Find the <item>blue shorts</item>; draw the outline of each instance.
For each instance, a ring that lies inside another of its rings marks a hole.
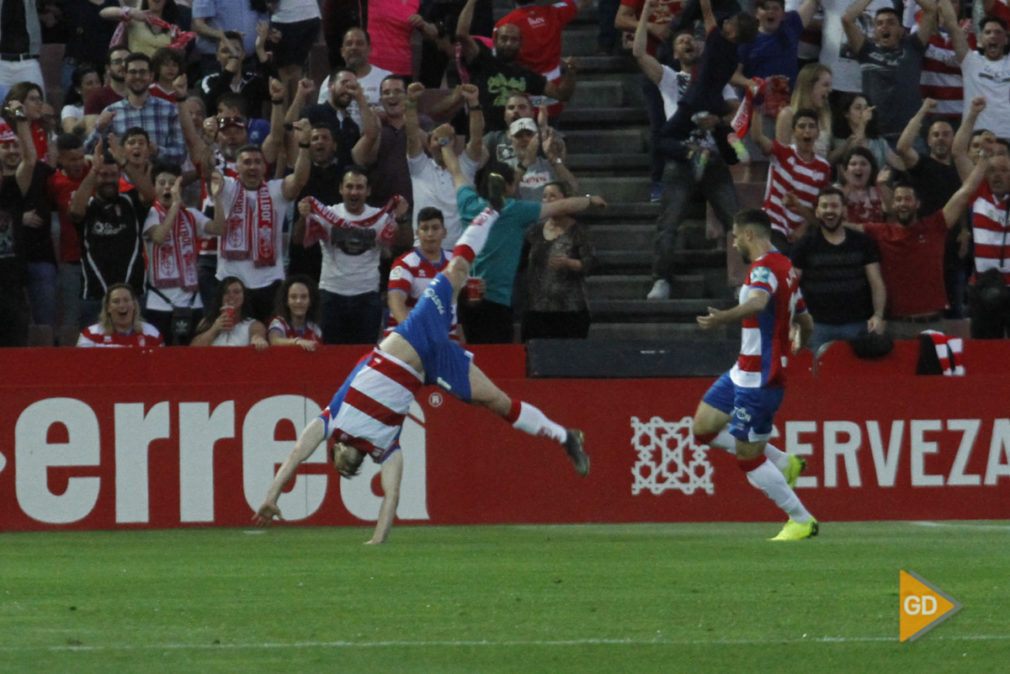
[[[394,332],[405,338],[420,356],[427,384],[437,385],[467,403],[471,400],[469,372],[473,355],[448,338],[452,324],[453,288],[447,277],[440,273],[431,282],[405,321],[394,328]]]
[[[748,388],[735,386],[727,372],[722,375],[710,388],[703,397],[703,401],[714,408],[731,416],[729,431],[734,437],[747,442],[766,441],[771,435],[774,416],[781,404],[784,394],[784,388]]]

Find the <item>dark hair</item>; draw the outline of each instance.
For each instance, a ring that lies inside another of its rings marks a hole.
[[[754,4],[755,9],[761,8],[761,9],[765,8],[769,4],[777,4],[784,8],[785,4],[785,0],[756,0]]]
[[[147,65],[150,70],[151,66],[151,58],[144,53],[140,52],[131,52],[125,59],[124,65],[128,68],[131,63],[139,61],[143,61]]]
[[[868,106],[872,105],[868,96],[862,93],[845,92],[840,94],[837,104],[832,107],[832,133],[837,138],[847,138],[853,133],[846,116],[849,110],[858,98],[866,100]],[[879,137],[876,114],[866,124],[865,134],[868,139],[874,139]]]
[[[317,286],[309,276],[301,274],[288,276],[279,288],[275,297],[274,316],[279,316],[290,325],[293,321],[287,301],[289,291],[292,285],[299,283],[305,285],[308,290],[310,303],[306,315],[306,320],[314,323],[318,323],[320,309],[319,294]]]
[[[129,139],[135,136],[143,136],[150,143],[150,135],[145,128],[138,126],[134,126],[127,129],[123,134],[122,141],[124,144]]]
[[[875,19],[883,14],[890,14],[894,15],[897,20],[901,23],[901,17],[894,7],[880,7],[875,13]]]
[[[383,84],[390,80],[397,80],[401,81],[405,89],[408,85],[408,80],[409,78],[403,75],[395,74],[391,74],[384,77],[380,82],[380,91]],[[336,73],[341,71],[346,70],[346,68],[342,68],[334,72]]]
[[[244,49],[244,43],[242,34],[240,32],[233,30],[228,30],[223,32],[224,40],[235,41],[242,43]]]
[[[62,133],[57,136],[56,145],[58,151],[65,151],[83,148],[83,138],[77,134],[71,133]]]
[[[819,115],[815,110],[808,108],[800,108],[794,113],[792,121],[792,128],[795,129],[799,120],[803,118],[808,118],[813,120],[817,123],[819,128],[820,122]]]
[[[235,276],[228,276],[219,283],[208,307],[205,308],[204,315],[194,332],[198,334],[208,330],[220,314],[225,293],[229,286],[238,283],[243,287],[243,303],[241,307],[241,320],[252,317],[252,307],[250,294],[241,279]]]
[[[174,0],[165,0],[161,15],[161,18],[169,24],[179,24],[179,9]],[[145,10],[149,9],[149,0],[142,0],[141,9]]]
[[[370,35],[367,30],[359,26],[351,26],[341,35],[340,44],[342,46],[348,34],[354,31],[360,31],[364,35],[367,45],[371,47],[371,40]]]
[[[479,190],[480,196],[486,199],[488,194],[487,187],[487,176],[492,173],[496,173],[501,175],[507,185],[513,184],[516,180],[515,171],[510,165],[495,161],[487,164],[483,170],[483,175],[480,181]]]
[[[131,53],[129,49],[125,44],[122,44],[117,46],[111,47],[107,50],[106,55],[105,64],[108,65],[112,58],[112,54],[118,51],[126,51],[128,54]]]
[[[151,66],[153,77],[157,80],[161,68],[165,63],[174,62],[179,68],[181,74],[184,70],[185,57],[182,51],[168,47],[161,47],[156,50],[151,59]]]
[[[425,220],[438,219],[444,224],[444,220],[445,220],[443,212],[438,208],[429,206],[430,207],[425,207],[420,210],[417,215],[417,219],[418,223]]]
[[[900,188],[911,189],[917,200],[919,197],[918,191],[913,182],[906,177],[903,177],[896,180],[891,188],[895,191]]]
[[[980,20],[979,25],[979,32],[983,31],[986,24],[991,23],[997,23],[1005,32],[1007,29],[1007,25],[1005,21],[999,17],[994,15],[986,15]]]
[[[852,148],[844,154],[842,161],[842,167],[847,168],[849,162],[853,156],[860,156],[864,158],[869,162],[871,169],[870,175],[866,186],[871,186],[875,185],[879,169],[876,158],[870,150],[864,147],[857,146]]]
[[[235,154],[236,158],[243,153],[249,152],[253,152],[258,153],[265,156],[262,149],[259,145],[248,143],[238,148]]]
[[[544,185],[544,189],[551,186],[558,188],[564,198],[572,197],[572,189],[569,183],[564,181],[556,180],[547,183]]]
[[[229,91],[223,94],[218,98],[217,103],[218,107],[223,105],[238,110],[239,114],[244,117],[248,117],[248,105],[245,97],[241,93]],[[217,109],[212,113],[217,115]],[[211,114],[208,110],[207,115]]]
[[[835,196],[839,197],[844,207],[846,199],[843,191],[839,188],[830,184],[829,186],[822,188],[818,194],[817,199],[818,203],[822,197]]]
[[[162,173],[168,173],[176,177],[180,177],[182,175],[182,171],[181,167],[178,163],[165,161],[157,163],[152,167],[150,175],[152,180]]]
[[[30,91],[37,91],[44,101],[44,94],[42,88],[34,82],[28,81],[20,81],[11,86],[3,100],[2,106],[4,111],[3,117],[8,123],[12,129],[16,129],[16,121],[13,114],[7,112],[7,107],[8,103],[15,100],[24,103]]]
[[[756,227],[765,238],[770,237],[772,230],[771,222],[769,216],[763,209],[757,208],[751,208],[738,211],[734,216],[733,221],[734,226],[741,227]]]
[[[77,65],[72,74],[72,81],[70,90],[67,92],[63,102],[64,105],[82,105],[84,102],[80,89],[84,78],[91,73],[95,73],[101,80],[101,74],[94,65],[85,62]]]
[[[748,44],[752,42],[756,39],[759,29],[759,25],[755,16],[747,12],[740,12],[735,15],[737,22],[737,29],[736,44]]]
[[[353,164],[345,166],[340,176],[340,183],[342,184],[348,174],[355,175],[359,175],[365,177],[367,185],[368,178],[368,174],[367,170],[360,166]]]

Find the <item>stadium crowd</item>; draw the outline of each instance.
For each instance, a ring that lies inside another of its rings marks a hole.
[[[585,280],[596,260],[590,232],[576,216],[603,201],[578,195],[578,178],[568,169],[564,106],[577,86],[577,62],[562,55],[561,33],[589,0],[519,1],[495,23],[491,0],[0,0],[0,345],[296,345],[372,343],[404,318],[432,277],[447,265],[469,215],[457,192],[461,180],[483,186],[490,172],[504,176],[515,222],[474,261],[453,337],[473,343],[512,341],[517,306],[526,337],[585,337],[590,326]],[[1000,0],[853,0],[625,0],[598,0],[598,55],[627,51],[638,61],[650,130],[650,197],[662,205],[654,242],[652,300],[671,298],[676,234],[697,191],[728,230],[738,208],[761,205],[773,220],[775,246],[792,257],[815,324],[814,344],[876,331],[903,338],[969,315],[973,338],[1010,336],[1010,153],[1010,8]],[[740,203],[730,165],[768,159],[768,181],[763,204]],[[325,39],[328,76],[311,79],[310,56],[321,35]],[[62,62],[44,62],[43,44],[64,43]]]

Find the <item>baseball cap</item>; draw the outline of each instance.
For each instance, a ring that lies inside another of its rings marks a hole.
[[[534,133],[538,133],[538,127],[535,121],[531,118],[519,118],[512,122],[509,128],[509,135],[512,136],[516,135],[524,131],[528,131]]]
[[[0,122],[0,143],[6,143],[15,142],[18,140],[18,136],[6,122]]]

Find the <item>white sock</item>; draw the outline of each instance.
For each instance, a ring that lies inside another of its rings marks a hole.
[[[535,436],[547,437],[554,440],[562,445],[567,437],[567,430],[547,417],[544,413],[534,406],[526,402],[513,400],[512,410],[507,418],[512,422],[513,427]]]
[[[766,443],[764,451],[765,457],[769,459],[780,471],[784,471],[788,465],[788,454],[782,451],[770,444]]]
[[[809,521],[812,517],[793,490],[789,488],[782,473],[770,462],[765,460],[756,468],[746,473],[747,479],[752,485],[761,490],[795,521],[800,523]]]
[[[454,249],[454,255],[461,255],[471,263],[481,251],[486,241],[490,229],[500,215],[491,208],[486,208],[472,220],[458,240]]]
[[[729,426],[724,426],[718,433],[714,439],[709,444],[710,446],[717,447],[735,455],[736,451],[736,439],[729,431]]]

